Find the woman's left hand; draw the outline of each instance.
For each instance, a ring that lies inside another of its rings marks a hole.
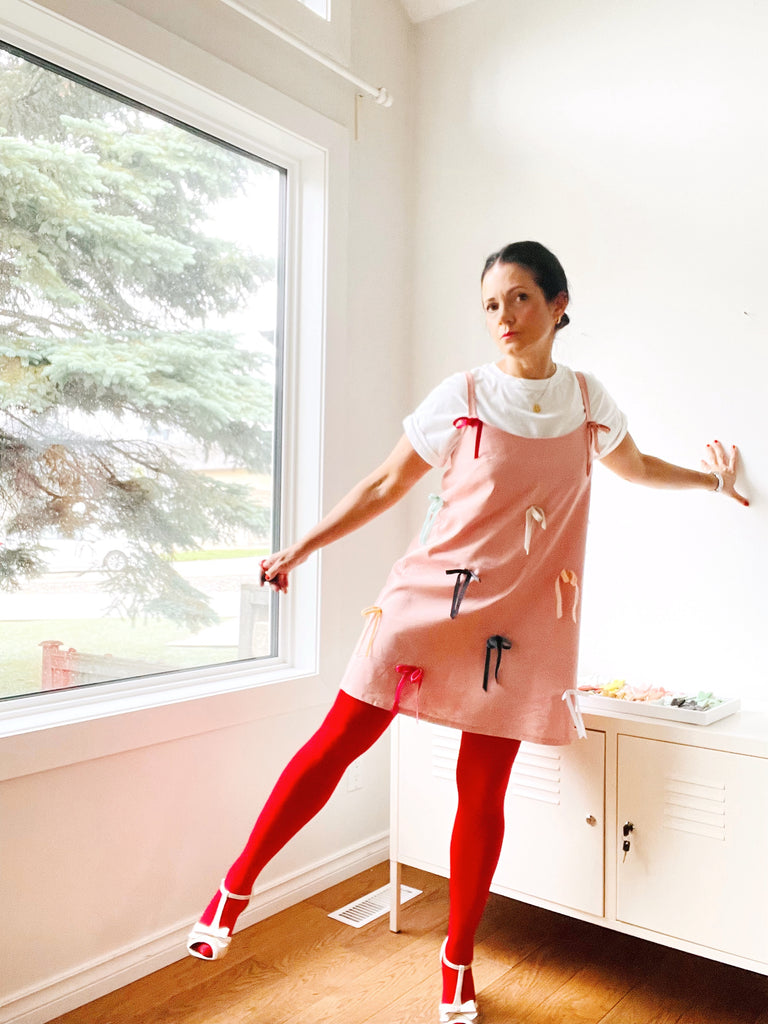
[[[735,485],[739,460],[739,453],[737,448],[734,444],[727,456],[719,440],[715,440],[712,444],[707,445],[707,457],[701,461],[703,468],[710,473],[716,473],[722,476],[723,482],[722,493],[732,498],[745,507],[749,506],[749,501],[737,491]]]

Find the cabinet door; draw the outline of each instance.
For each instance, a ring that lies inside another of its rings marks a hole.
[[[627,736],[619,736],[618,795],[619,826],[631,821],[630,849],[625,859],[621,847],[623,836],[618,836],[617,891],[617,916],[619,920],[760,962],[768,962],[768,885],[766,878],[768,843],[765,808],[768,791],[768,763],[766,759]]]
[[[392,783],[396,790],[397,823],[393,823],[393,836],[397,836],[396,848],[391,852],[394,859],[445,876],[449,874],[449,850],[450,836],[457,805],[455,773],[461,734],[458,730],[420,722],[401,715],[395,725],[398,731],[397,748],[399,752]]]
[[[493,889],[508,895],[527,895],[602,916],[603,912],[604,830],[604,733],[589,731],[587,739],[566,747],[547,747],[523,743],[515,764],[505,805],[506,836]],[[457,804],[455,772],[460,740],[459,731],[403,718],[399,719],[399,752],[394,782],[398,807],[393,858],[447,876],[450,835]]]
[[[524,894],[598,916],[604,915],[604,810],[605,734],[588,729],[587,738],[562,747],[523,744],[516,760],[506,801],[506,827],[505,840],[493,887],[509,895]]]

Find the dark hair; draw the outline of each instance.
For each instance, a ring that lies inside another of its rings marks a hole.
[[[498,263],[505,264],[516,264],[523,267],[529,271],[549,303],[562,293],[569,295],[568,282],[563,268],[557,257],[542,244],[532,241],[523,241],[509,244],[497,252],[490,255],[486,260],[481,277],[481,284],[489,270]],[[570,322],[567,314],[563,313],[555,329],[560,329]]]

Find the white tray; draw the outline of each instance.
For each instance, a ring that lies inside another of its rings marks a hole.
[[[696,725],[708,725],[731,715],[740,709],[740,698],[727,698],[720,704],[706,711],[701,711],[673,706],[612,698],[579,691],[579,704],[582,711],[587,713],[591,710],[603,710],[615,713],[624,713],[664,719]]]

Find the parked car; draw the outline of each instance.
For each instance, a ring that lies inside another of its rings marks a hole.
[[[66,538],[48,533],[39,539],[37,551],[49,572],[82,572],[104,570],[111,572],[118,572],[127,566],[129,559],[129,545],[124,538],[99,535]],[[0,545],[12,548],[29,542],[18,536],[7,536],[0,541]]]

